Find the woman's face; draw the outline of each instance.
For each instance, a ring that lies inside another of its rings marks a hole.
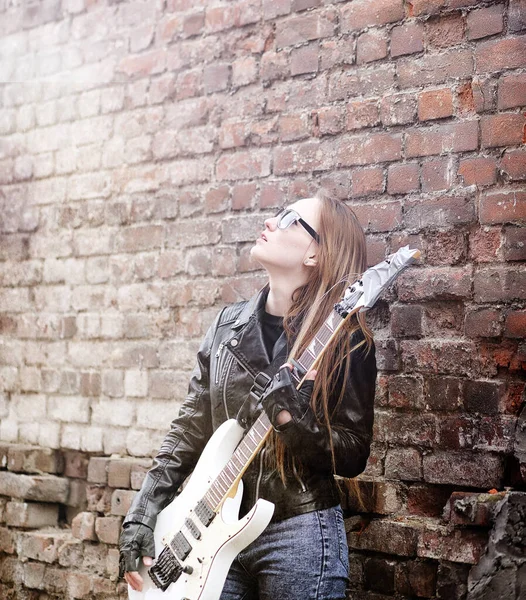
[[[297,273],[305,271],[316,264],[316,257],[318,249],[318,244],[303,226],[297,221],[284,230],[277,227],[279,216],[266,219],[264,223],[265,228],[251,250],[251,256],[258,262],[270,273],[274,271],[285,271]],[[307,222],[314,230],[319,232],[319,223],[320,201],[316,198],[305,198],[297,201],[286,207],[297,212],[303,220]]]

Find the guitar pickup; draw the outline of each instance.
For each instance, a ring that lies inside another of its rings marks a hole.
[[[190,518],[186,518],[185,521],[185,525],[195,539],[198,540],[201,538],[201,533],[199,529],[194,522]]]
[[[191,551],[192,547],[182,532],[178,532],[174,537],[170,544],[170,546],[179,560],[184,561]]]

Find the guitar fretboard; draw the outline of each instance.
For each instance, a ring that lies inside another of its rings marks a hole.
[[[242,475],[261,447],[272,428],[270,421],[266,413],[262,412],[236,449],[231,458],[213,482],[203,499],[211,510],[217,511],[237,479]],[[304,370],[308,371],[322,352],[343,318],[334,309],[327,319],[319,329],[309,345],[301,355],[297,361]]]

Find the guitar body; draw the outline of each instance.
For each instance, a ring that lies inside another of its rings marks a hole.
[[[238,553],[258,537],[269,524],[275,505],[261,498],[244,518],[238,519],[243,485],[241,480],[230,497],[225,500],[219,513],[206,528],[195,514],[194,508],[231,457],[243,437],[244,429],[232,418],[222,424],[209,440],[188,483],[180,495],[159,513],[154,533],[156,558],[172,536],[181,530],[193,547],[185,560],[181,561],[181,566],[191,572],[183,572],[177,581],[173,583],[164,591],[156,587],[141,560],[138,570],[144,581],[142,592],[136,592],[128,585],[128,600],[218,600],[232,562]],[[199,527],[200,538],[196,539],[185,525],[185,520],[189,517]]]

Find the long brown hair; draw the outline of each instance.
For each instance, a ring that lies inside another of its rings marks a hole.
[[[315,196],[320,200],[320,212],[319,229],[320,241],[317,256],[317,265],[310,269],[309,281],[294,291],[290,308],[284,319],[284,327],[289,340],[294,340],[289,358],[298,358],[305,349],[337,303],[342,297],[346,287],[356,281],[366,268],[366,245],[364,232],[353,211],[343,202],[321,192]],[[372,335],[362,315],[346,321],[339,334],[327,347],[318,364],[311,403],[319,423],[327,427],[331,446],[333,470],[335,472],[335,459],[332,437],[331,416],[343,399],[344,386],[338,387],[338,381],[347,376],[352,358],[352,351],[365,344],[368,350],[372,344]],[[291,456],[277,434],[272,432],[268,443],[270,452],[266,453],[269,466],[277,469],[286,486],[287,473],[301,473],[302,466],[297,457]],[[351,334],[359,329],[363,330],[364,338],[357,346],[351,348]],[[364,506],[357,483],[350,479],[351,492],[357,497],[359,506]],[[337,400],[330,410],[329,399],[337,394]]]

